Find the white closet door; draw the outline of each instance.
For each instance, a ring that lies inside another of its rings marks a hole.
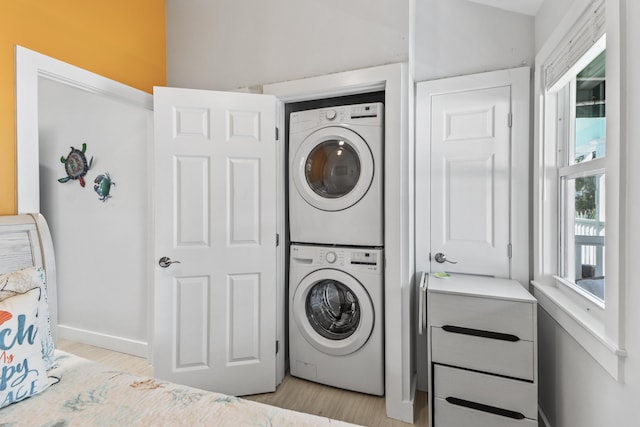
[[[510,207],[510,86],[442,93],[431,98],[431,270],[491,275],[499,277],[509,277]],[[442,258],[439,253],[456,264],[446,261],[441,263]]]
[[[166,88],[156,88],[154,93],[155,167],[154,193],[155,215],[154,356],[155,375],[160,378],[200,388],[235,395],[243,395],[273,391],[276,385],[276,173],[275,116],[276,98],[272,96]],[[162,267],[158,264],[163,256],[178,262]]]

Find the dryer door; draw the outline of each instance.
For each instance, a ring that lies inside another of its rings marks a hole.
[[[340,127],[326,127],[311,134],[301,143],[292,160],[291,169],[294,184],[299,194],[310,204],[318,209],[329,211],[337,211],[346,209],[358,202],[367,192],[373,180],[375,166],[372,154],[366,142],[356,133],[346,128]]]
[[[332,355],[346,355],[354,352],[361,348],[368,340],[373,330],[375,315],[370,297],[364,286],[353,277],[339,270],[323,269],[314,272],[305,277],[297,287],[293,299],[293,320],[306,340],[314,347],[321,352]]]

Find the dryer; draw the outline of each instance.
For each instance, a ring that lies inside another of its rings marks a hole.
[[[337,245],[372,246],[383,246],[383,141],[384,105],[380,103],[369,103],[302,111],[291,113],[289,127],[289,222],[291,242]]]
[[[304,245],[292,245],[290,255],[289,330],[289,355],[291,375],[335,387],[376,395],[384,395],[383,282],[384,262],[382,249],[331,247]]]

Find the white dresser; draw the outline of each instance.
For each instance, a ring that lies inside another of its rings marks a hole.
[[[429,370],[430,424],[434,427],[496,427],[537,426],[537,391],[538,387],[537,364],[537,314],[535,298],[515,280],[453,274],[450,278],[441,279],[429,276],[427,292],[427,321]]]

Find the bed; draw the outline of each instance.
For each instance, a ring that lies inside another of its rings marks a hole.
[[[0,217],[0,407],[0,427],[29,426],[242,426],[353,426],[348,423],[271,406],[235,397],[121,372],[56,349],[57,301],[54,251],[48,227],[44,218],[38,214]]]

